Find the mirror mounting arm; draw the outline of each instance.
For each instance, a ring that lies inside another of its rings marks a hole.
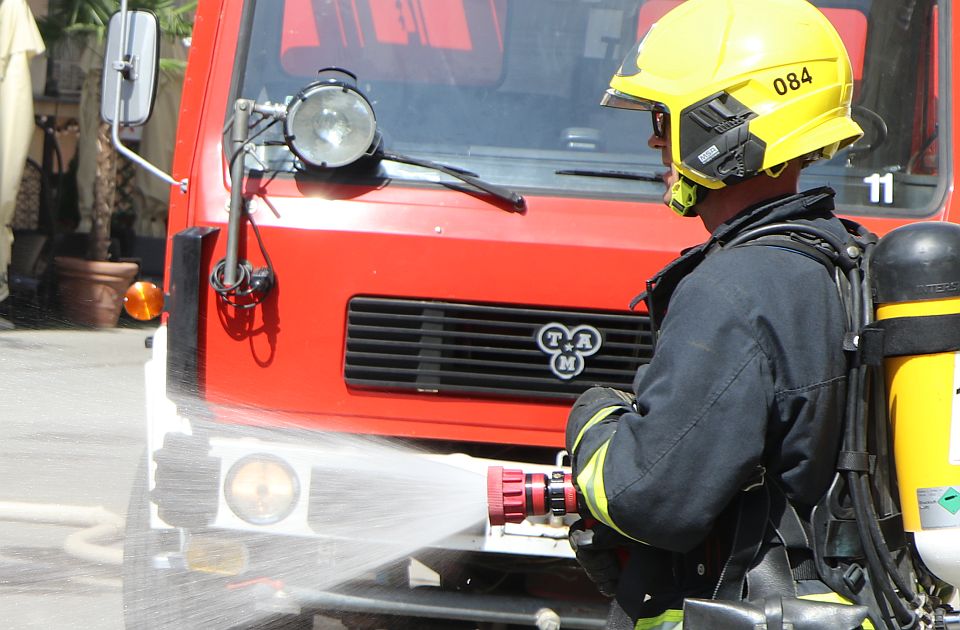
[[[139,78],[137,68],[139,61],[139,56],[135,55],[125,55],[123,61],[113,61],[113,70],[120,73],[124,80],[135,81]]]
[[[229,164],[231,185],[230,210],[225,259],[224,282],[227,287],[235,287],[238,281],[239,246],[241,223],[245,211],[243,189],[246,147],[249,137],[249,120],[254,108],[254,101],[240,98],[234,103],[234,116],[231,141],[233,146]]]
[[[101,108],[102,118],[111,123],[111,140],[118,153],[160,179],[174,186],[178,186],[181,193],[186,193],[188,186],[188,179],[177,180],[167,173],[124,145],[119,134],[122,120],[121,113],[125,84],[132,87],[139,81],[149,81],[152,85],[151,90],[155,88],[155,72],[151,73],[148,68],[141,68],[141,57],[136,49],[130,50],[131,15],[127,7],[127,0],[121,0],[120,9],[111,21],[106,49],[109,55],[111,49],[110,40],[116,36],[119,40],[116,56],[104,65],[115,72],[115,88],[112,93],[113,99],[112,108],[108,109],[109,104],[105,102]],[[131,124],[137,125],[143,124],[149,116],[148,112],[142,119]],[[156,54],[147,57],[153,62],[143,62],[151,65],[156,64]],[[113,19],[119,19],[119,28],[114,32]],[[105,71],[104,87],[110,79]],[[149,99],[151,109],[153,96],[151,91]],[[155,36],[151,42],[157,47]],[[104,88],[104,99],[108,93]],[[155,18],[151,15],[156,29]],[[148,79],[145,74],[154,76]]]

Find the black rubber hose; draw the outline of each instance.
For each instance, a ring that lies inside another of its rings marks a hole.
[[[895,564],[887,543],[879,524],[879,518],[873,501],[867,501],[868,518],[867,524],[872,540],[879,553],[880,559],[886,573],[890,575],[897,589],[903,594],[903,598],[908,600],[911,606],[918,607],[921,603],[914,592],[914,586],[901,572]],[[870,368],[867,368],[867,383],[869,387],[871,372]],[[868,493],[870,487],[868,482],[867,487]]]
[[[868,484],[864,475],[852,471],[848,477],[852,496],[857,512],[857,526],[861,537],[863,550],[873,578],[872,582],[875,588],[879,588],[883,596],[890,604],[900,628],[912,628],[916,622],[916,617],[896,591],[889,575],[885,572],[880,556],[880,551],[876,547],[870,535],[867,520],[869,516],[865,503],[865,495],[869,496]]]
[[[877,546],[870,532],[868,523],[872,513],[867,506],[868,500],[872,500],[866,473],[855,471],[848,471],[846,477],[856,516],[855,520],[871,579],[871,583],[878,606],[885,600],[890,604],[898,624],[909,628],[916,619],[897,593],[880,557],[881,551]],[[865,398],[867,366],[856,366],[851,370],[853,379],[849,385],[854,388],[849,398],[848,410],[852,415],[846,420],[852,425],[850,433],[852,440],[851,447],[853,452],[866,452],[867,446],[865,430]],[[882,610],[885,622],[890,617]]]
[[[877,549],[885,571],[893,580],[894,584],[913,607],[919,607],[921,603],[913,589],[913,585],[901,572],[895,564],[887,543],[879,524],[879,518],[872,500],[867,503],[869,518],[867,522],[871,537]],[[869,272],[872,256],[876,242],[875,237],[862,226],[858,226],[859,235],[863,241],[863,273],[860,279],[860,289],[863,327],[874,322],[874,308],[871,289],[872,279]],[[867,398],[875,383],[882,383],[883,375],[879,369],[862,365],[864,379],[862,391],[858,392],[859,404],[864,405],[863,410],[869,409]],[[860,437],[864,452],[866,448],[866,417],[861,410],[860,419],[864,432]],[[866,491],[871,498],[869,481],[866,482]],[[887,415],[883,414],[881,421],[885,421]],[[915,619],[914,614],[910,613],[911,618]]]
[[[869,516],[862,481],[866,474],[855,471],[847,471],[846,478],[856,516],[855,520],[871,579],[871,584],[876,602],[880,606],[884,624],[888,626],[889,614],[886,608],[885,601],[891,604],[898,623],[912,617],[909,611],[897,595],[888,575],[885,571],[867,524]],[[853,389],[848,395],[848,399],[845,437],[846,447],[849,451],[861,453],[867,450],[864,406],[866,383],[866,367],[858,364],[851,368],[848,386]],[[854,267],[847,276],[851,291],[851,305],[852,319],[859,326],[869,323],[871,316],[865,308],[870,301],[858,270]]]
[[[889,625],[890,613],[886,603],[889,595],[896,596],[884,575],[865,521],[867,514],[863,504],[863,499],[859,482],[861,473],[856,471],[846,471],[845,476],[850,496],[853,502],[855,521],[868,570],[875,601],[880,608],[881,621],[888,630],[892,630]],[[861,402],[864,383],[862,366],[857,365],[850,369],[848,385],[851,389],[847,398],[847,416],[845,420],[845,432],[844,449],[853,452],[863,452],[865,448],[865,441],[862,430]],[[887,589],[882,588],[887,581]]]

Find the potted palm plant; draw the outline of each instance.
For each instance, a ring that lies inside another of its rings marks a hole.
[[[98,118],[102,78],[103,41],[110,18],[119,7],[119,0],[60,0],[52,4],[48,15],[39,22],[41,31],[48,46],[55,46],[68,37],[81,45],[84,59],[96,61],[89,64],[81,93],[81,145],[95,142],[95,161],[89,160],[81,174],[92,178],[92,208],[89,219],[80,229],[89,228],[85,257],[57,257],[55,261],[58,270],[60,300],[67,318],[78,324],[105,327],[115,326],[119,317],[124,292],[138,272],[138,266],[132,262],[112,260],[110,251],[112,218],[116,205],[118,156],[111,142],[111,127]],[[158,0],[130,0],[130,8],[149,10],[156,14],[163,34],[169,42],[179,42],[190,35],[196,1]],[[183,61],[167,58],[160,61],[161,72],[180,76],[177,85],[182,83]]]

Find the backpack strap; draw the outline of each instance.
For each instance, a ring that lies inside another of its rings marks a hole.
[[[796,581],[817,578],[812,547],[806,524],[789,501],[779,484],[767,478],[761,484],[741,493],[736,525],[730,554],[714,591],[713,598],[736,601],[744,599],[759,600],[774,595],[797,596]]]
[[[808,525],[802,520],[781,487],[771,479],[765,477],[759,487],[755,485],[742,493],[734,538],[730,555],[715,589],[713,598],[736,601],[742,599],[759,600],[772,595],[796,595],[796,581],[818,578],[812,545],[807,529]],[[819,240],[792,230],[788,224],[748,231],[722,246],[727,248],[759,246],[777,248],[806,257],[822,265],[832,278],[839,264],[836,251]]]
[[[740,493],[736,522],[730,553],[724,565],[711,599],[739,601],[745,598],[747,573],[759,555],[767,534],[767,524],[770,513],[769,494],[765,482]]]
[[[802,255],[819,263],[825,267],[832,277],[835,269],[838,265],[836,258],[814,242],[804,239],[797,234],[770,234],[761,236],[734,245],[731,247],[765,246],[792,252]]]

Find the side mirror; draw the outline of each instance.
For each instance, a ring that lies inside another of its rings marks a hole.
[[[109,22],[104,63],[101,105],[101,118],[108,123],[116,122],[123,126],[139,126],[145,124],[151,115],[155,99],[159,69],[160,28],[157,18],[153,13],[145,11],[116,12]],[[124,38],[122,21],[126,19],[126,33]]]

